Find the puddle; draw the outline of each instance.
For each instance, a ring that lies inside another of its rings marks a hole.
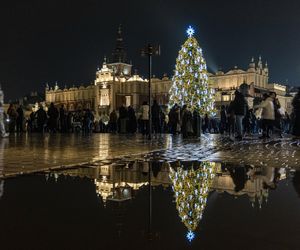
[[[300,172],[293,169],[262,166],[256,167],[252,165],[232,165],[223,163],[190,161],[186,162],[137,162],[89,167],[49,172],[4,179],[0,180],[0,244],[2,249],[222,249],[298,249],[300,226]]]

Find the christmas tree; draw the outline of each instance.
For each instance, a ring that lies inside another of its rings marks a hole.
[[[190,242],[194,237],[194,232],[196,229],[201,218],[205,208],[210,187],[215,174],[215,164],[208,162],[203,162],[198,165],[194,165],[189,168],[191,169],[185,169],[179,165],[176,170],[170,167],[170,178],[172,181],[172,187],[174,192],[176,203],[176,207],[183,223],[188,228],[187,238]]]
[[[209,87],[206,62],[203,56],[202,51],[194,35],[194,30],[190,26],[187,31],[188,38],[182,46],[177,58],[174,75],[171,82],[173,83],[169,92],[170,96],[169,105],[172,106],[175,104],[182,105],[180,106],[187,105],[192,111],[197,110],[201,115],[214,113],[214,90]]]

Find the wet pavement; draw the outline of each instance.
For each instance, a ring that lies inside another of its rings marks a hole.
[[[100,134],[85,135],[77,134],[48,134],[44,135],[38,134],[26,134],[19,136],[13,136],[0,140],[0,177],[6,175],[13,175],[23,173],[27,173],[46,170],[50,168],[63,168],[71,166],[89,165],[95,162],[102,163],[111,162],[112,159],[128,156],[132,156],[147,153],[159,149],[164,149],[169,147],[169,138],[165,137],[151,142],[139,135],[122,135]]]
[[[59,168],[73,167],[76,166],[103,165],[139,159],[146,160],[156,159],[162,161],[191,160],[205,160],[216,161],[240,164],[266,165],[270,164],[273,167],[297,167],[300,162],[300,140],[294,140],[290,137],[279,139],[260,140],[255,137],[250,137],[242,141],[235,141],[219,135],[202,135],[200,139],[194,139],[182,140],[181,136],[164,135],[154,139],[150,142],[140,135],[126,135],[94,134],[89,136],[85,136],[77,134],[48,134],[44,136],[37,134],[29,134],[20,136],[12,136],[6,139],[0,140],[0,176],[7,176]]]
[[[41,173],[7,178],[0,180],[0,235],[1,249],[175,249],[273,249],[299,249],[300,217],[300,171],[293,168],[276,168],[264,165],[256,166],[245,164],[235,164],[212,162],[184,161],[164,162],[129,161],[123,164],[84,167],[66,170],[48,171]]]
[[[289,137],[278,139],[260,140],[256,137],[249,137],[242,141],[236,141],[224,136],[216,135],[202,135],[200,139],[195,138],[184,140],[179,136],[163,135],[150,141],[139,135],[123,135],[95,134],[88,136],[76,134],[68,135],[31,135],[13,136],[0,140],[0,249],[97,249],[232,249],[299,249],[300,217],[300,141]]]

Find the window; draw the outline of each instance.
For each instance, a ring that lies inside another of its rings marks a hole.
[[[222,97],[222,101],[230,101],[230,95],[223,95]]]
[[[130,106],[131,104],[131,96],[125,96],[125,101],[126,107]]]

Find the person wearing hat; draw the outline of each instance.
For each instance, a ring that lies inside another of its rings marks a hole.
[[[0,84],[0,135],[2,138],[10,136],[8,135],[10,134],[6,133],[4,122],[4,107],[3,109],[4,101],[4,95]]]

